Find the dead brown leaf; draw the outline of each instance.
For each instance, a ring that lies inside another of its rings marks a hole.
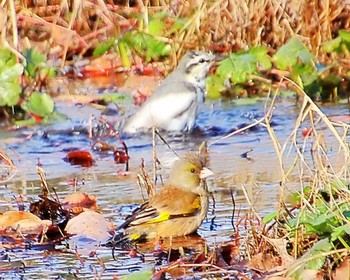
[[[103,242],[108,240],[112,236],[111,234],[114,230],[113,224],[106,220],[101,214],[94,211],[86,211],[73,218],[68,221],[65,231],[69,234],[75,235],[92,239]]]
[[[264,237],[268,243],[269,242],[272,245],[278,254],[281,259],[281,265],[285,267],[287,267],[292,263],[296,260],[291,256],[288,253],[286,248],[287,240],[280,238],[282,239],[276,239],[265,237]]]
[[[336,268],[334,272],[334,276],[333,280],[337,280],[350,279],[350,261],[348,257],[345,257],[340,265]]]
[[[62,202],[62,208],[66,210],[70,210],[74,208],[76,209],[81,208],[82,208],[82,210],[78,212],[82,212],[84,208],[86,209],[95,210],[96,208],[96,202],[97,200],[95,196],[86,194],[84,193],[75,193],[68,195]]]
[[[271,253],[266,253],[262,252],[257,254],[252,257],[249,263],[249,267],[250,267],[257,270],[262,272],[266,272],[280,266],[281,260],[280,258],[276,256]]]
[[[36,216],[28,212],[20,211],[8,211],[0,215],[0,231],[11,230],[17,231],[23,234],[39,234],[45,229],[53,223],[48,220],[42,220]]]

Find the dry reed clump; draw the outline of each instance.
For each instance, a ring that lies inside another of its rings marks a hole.
[[[337,35],[337,30],[349,28],[350,20],[348,16],[350,9],[350,5],[345,1],[341,0],[321,2],[317,1],[303,1],[265,0],[261,1],[222,1],[220,5],[214,4],[206,10],[208,15],[202,17],[212,19],[203,23],[203,31],[210,31],[212,35],[212,42],[221,47],[229,51],[233,51],[239,49],[244,49],[250,46],[263,45],[269,46],[272,50],[276,50],[282,45],[293,35],[297,34],[304,38],[305,42],[315,54],[319,54],[319,49],[322,43],[333,38]]]
[[[341,234],[341,229],[348,225],[348,218],[350,195],[349,187],[350,177],[349,171],[350,161],[350,151],[347,141],[347,136],[350,125],[333,121],[324,114],[318,107],[299,87],[294,84],[296,90],[304,97],[300,112],[294,127],[286,140],[281,144],[270,124],[273,101],[265,116],[264,121],[259,119],[259,123],[265,125],[269,132],[278,159],[280,163],[281,178],[280,183],[279,204],[276,210],[277,215],[273,222],[263,227],[252,227],[247,240],[249,254],[254,262],[256,256],[260,254],[266,255],[272,252],[279,257],[283,270],[278,273],[288,276],[303,272],[309,266],[308,261],[317,260],[320,264],[318,268],[312,268],[316,271],[322,267],[324,274],[331,273],[344,257],[348,256],[348,247],[349,239]],[[294,205],[290,204],[291,196],[297,194],[301,200]],[[252,204],[252,214],[251,225],[257,216]],[[309,130],[308,136],[302,134],[302,129],[306,126]],[[296,183],[301,185],[295,194]],[[317,249],[311,248],[317,244]],[[317,267],[312,262],[311,267]],[[328,262],[323,261],[328,257]]]
[[[346,137],[349,131],[350,125],[342,122],[334,122],[324,114],[316,104],[294,83],[292,83],[301,96],[303,94],[303,101],[298,118],[293,129],[286,142],[282,146],[278,141],[271,127],[267,126],[274,144],[275,150],[280,162],[280,167],[282,174],[280,200],[280,205],[284,205],[285,197],[290,193],[287,187],[292,174],[298,174],[301,189],[306,185],[310,185],[312,190],[311,194],[319,194],[322,189],[330,193],[335,191],[341,195],[345,195],[349,199],[350,192],[342,190],[332,189],[327,189],[335,181],[341,181],[348,182],[350,179],[349,169],[350,163],[350,151]],[[302,135],[302,129],[308,126],[308,136]],[[287,161],[293,163],[289,166],[285,163],[287,158],[292,159]],[[283,206],[280,210],[284,211]],[[314,201],[311,196],[311,201]]]
[[[57,43],[64,46],[60,51],[64,53],[70,49],[77,53],[83,54],[103,40],[116,35],[121,37],[126,30],[139,29],[143,25],[143,30],[147,30],[149,16],[160,11],[165,11],[169,14],[169,18],[183,18],[187,20],[183,29],[173,34],[167,35],[172,37],[173,42],[180,44],[180,50],[199,47],[226,53],[242,49],[246,49],[250,46],[263,45],[269,46],[272,53],[295,34],[300,35],[312,51],[322,59],[328,58],[319,51],[322,43],[335,37],[339,29],[346,29],[350,27],[350,4],[346,1],[341,0],[325,1],[307,1],[265,0],[245,1],[229,0],[207,1],[203,0],[153,1],[105,1],[99,0],[91,1],[87,0],[77,1],[21,1],[16,7],[13,0],[3,2],[0,8],[0,21],[8,28],[2,30],[2,44],[6,43],[9,37],[6,35],[12,34],[11,46],[18,50],[18,44],[16,31],[17,25],[20,31],[21,38],[28,38],[34,41],[38,40]]]
[[[245,248],[244,252],[249,263],[249,267],[255,269],[265,275],[276,277],[283,275],[287,279],[310,279],[307,273],[318,274],[328,276],[336,273],[338,265],[347,260],[349,253],[348,246],[349,240],[348,235],[342,236],[341,231],[348,223],[348,216],[350,212],[350,192],[349,188],[350,176],[349,170],[350,162],[350,151],[347,141],[347,135],[350,128],[349,124],[333,121],[325,115],[300,87],[287,78],[281,77],[293,86],[299,95],[303,97],[299,115],[287,139],[281,142],[276,135],[273,128],[270,124],[273,117],[276,96],[267,99],[270,103],[266,108],[266,112],[263,117],[250,125],[214,141],[210,145],[232,136],[257,125],[265,126],[269,133],[276,157],[280,164],[279,168],[280,180],[279,202],[276,209],[270,209],[272,215],[267,224],[259,215],[244,188],[242,188],[252,209],[237,221],[236,228],[243,223],[247,232],[241,242]],[[291,204],[292,197],[301,199]],[[302,133],[307,126],[308,134]],[[315,227],[314,232],[309,232],[311,227]]]

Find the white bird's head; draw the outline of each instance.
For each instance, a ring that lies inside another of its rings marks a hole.
[[[178,69],[183,72],[186,76],[186,80],[191,83],[197,84],[198,83],[203,83],[208,72],[211,67],[215,61],[215,54],[198,51],[189,51],[182,59],[179,64]]]

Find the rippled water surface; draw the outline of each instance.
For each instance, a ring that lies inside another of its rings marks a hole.
[[[1,131],[0,138],[1,146],[16,163],[17,171],[12,180],[0,186],[1,212],[10,209],[16,209],[17,205],[14,198],[22,194],[27,203],[36,200],[41,188],[36,172],[36,165],[39,159],[47,175],[49,186],[54,187],[60,199],[73,192],[72,179],[78,179],[76,190],[96,196],[99,210],[117,225],[136,203],[142,202],[142,196],[135,182],[142,158],[144,159],[147,171],[152,172],[152,135],[140,135],[133,137],[120,136],[128,146],[130,157],[130,172],[126,175],[120,175],[125,169],[125,165],[115,163],[112,154],[102,154],[91,150],[93,141],[89,139],[86,132],[91,114],[99,117],[104,109],[94,106],[59,100],[56,109],[66,117],[52,123],[11,131]],[[233,230],[231,221],[233,208],[231,193],[234,193],[236,209],[235,222],[238,212],[242,214],[249,209],[245,193],[257,211],[263,215],[273,210],[276,205],[280,180],[279,163],[270,137],[266,129],[260,125],[242,133],[220,140],[223,136],[264,116],[267,107],[265,99],[250,105],[238,105],[233,102],[221,103],[208,102],[201,107],[197,122],[200,131],[192,135],[172,137],[168,135],[164,135],[174,151],[180,154],[191,149],[197,149],[202,141],[207,141],[210,148],[210,167],[216,174],[209,184],[216,202],[211,205],[207,219],[202,225],[198,232],[202,239],[191,240],[192,244],[198,242],[199,246],[229,240]],[[2,273],[0,278],[7,279],[80,279],[95,278],[108,279],[137,270],[153,267],[154,261],[151,251],[145,253],[145,263],[138,259],[130,259],[127,254],[120,254],[116,261],[112,259],[111,250],[107,248],[99,248],[96,255],[89,257],[89,252],[95,250],[96,244],[72,239],[68,241],[70,247],[63,245],[56,246],[57,250],[43,251],[33,250],[2,252],[13,261],[25,262],[25,268]],[[283,143],[293,129],[295,121],[299,113],[299,107],[293,99],[281,98],[275,102],[271,124],[279,141]],[[89,168],[71,165],[64,160],[67,152],[75,148],[91,151],[94,158],[94,165]],[[157,138],[157,155],[163,166],[162,174],[165,179],[169,168],[176,155]],[[349,108],[345,105],[321,107],[326,114],[347,114]],[[121,121],[121,116],[102,116],[113,123]],[[130,101],[123,104],[129,114],[133,108]],[[120,147],[120,143],[114,138],[107,138],[109,143]],[[82,262],[78,259],[75,253],[75,246],[82,257]],[[123,210],[123,206],[129,206],[129,210]]]

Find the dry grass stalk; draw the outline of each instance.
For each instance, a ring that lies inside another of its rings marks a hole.
[[[226,53],[258,45],[265,45],[270,47],[272,52],[284,44],[291,36],[298,34],[315,54],[322,60],[330,60],[327,56],[320,51],[322,43],[335,37],[339,29],[348,29],[350,25],[350,5],[343,0],[327,1],[288,1],[284,0],[242,1],[234,0],[226,1],[220,0],[211,2],[203,0],[191,1],[184,0],[168,3],[168,1],[136,1],[131,8],[130,1],[120,1],[123,6],[112,4],[106,4],[103,0],[63,1],[57,4],[55,1],[35,5],[29,0],[24,5],[16,8],[17,16],[21,14],[35,18],[40,17],[45,22],[59,25],[67,29],[76,31],[78,36],[86,40],[87,47],[78,49],[83,54],[88,48],[92,48],[101,41],[112,36],[122,36],[124,31],[133,28],[138,28],[139,24],[133,24],[134,19],[132,14],[142,14],[141,20],[144,32],[148,30],[149,17],[156,12],[165,11],[175,18],[185,18],[186,22],[184,28],[171,36],[178,55],[184,50],[200,47]],[[4,1],[2,5],[4,9],[9,11],[9,17],[0,17],[6,27],[1,33],[13,34],[12,47],[17,50],[17,18],[13,8],[13,1]],[[22,37],[27,37],[29,30],[37,29],[37,33],[43,31],[52,33],[51,28],[45,28],[45,24],[38,26],[34,21],[26,23],[20,21]],[[63,51],[75,46],[67,46],[67,42],[63,47]],[[70,10],[72,17],[67,16]],[[49,37],[47,42],[51,42]]]
[[[9,181],[15,176],[16,172],[16,167],[13,161],[12,160],[5,151],[0,148],[0,183],[5,183]]]

